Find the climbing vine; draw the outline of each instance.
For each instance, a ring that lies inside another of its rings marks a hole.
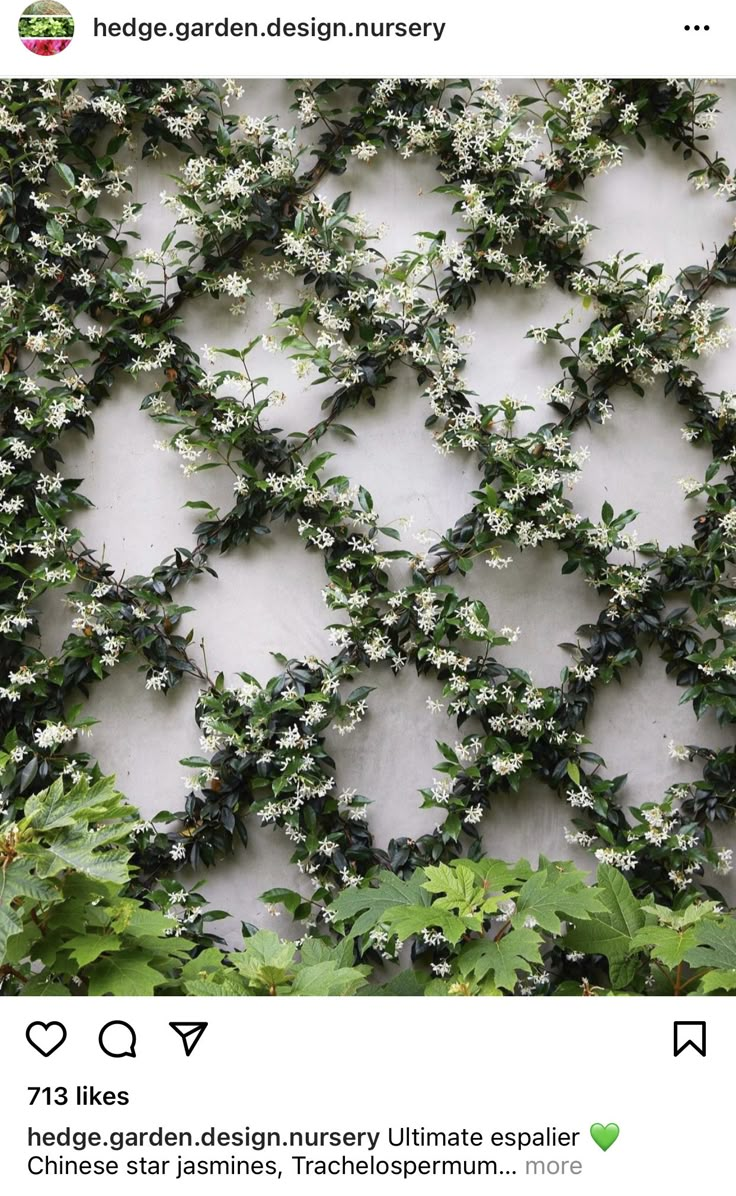
[[[306,891],[274,889],[263,896],[302,922],[301,957],[260,937],[258,950],[281,952],[286,990],[314,965],[330,992],[356,992],[413,938],[411,991],[483,992],[659,991],[653,960],[676,993],[732,988],[727,963],[705,990],[689,960],[733,935],[716,876],[730,870],[732,851],[714,842],[713,826],[731,823],[736,809],[736,751],[673,744],[674,754],[704,760],[703,776],[630,810],[584,733],[595,696],[654,647],[697,716],[710,709],[724,725],[736,721],[736,602],[730,573],[736,548],[736,394],[705,390],[698,362],[728,343],[727,311],[712,296],[736,280],[736,236],[674,279],[632,254],[591,262],[581,200],[590,177],[617,167],[630,145],[661,141],[683,160],[694,186],[733,202],[736,181],[709,141],[719,97],[698,81],[549,81],[527,95],[507,95],[494,82],[393,80],[296,83],[290,128],[247,114],[247,87],[238,81],[13,81],[0,85],[0,470],[2,802],[2,991],[198,991],[193,977],[235,993],[255,984],[247,963],[224,956],[200,897],[175,879],[183,867],[212,868],[242,840],[249,812],[287,836]],[[193,487],[194,537],[145,576],[125,577],[86,546],[75,523],[84,483],[66,477],[59,437],[71,430],[92,435],[94,414],[124,376],[151,379],[143,406]],[[280,673],[229,687],[181,628],[188,582],[255,537],[279,534],[287,522],[324,564],[332,659],[279,659]],[[615,392],[625,387],[641,398],[659,379],[686,440],[708,444],[712,458],[704,477],[683,479],[685,494],[699,500],[691,543],[637,544],[631,510],[581,515],[567,495],[587,457],[572,433],[613,418]],[[479,471],[466,514],[421,553],[403,543],[400,526],[382,521],[367,490],[331,464],[353,409],[374,405],[401,366],[411,372],[426,403],[426,425],[439,453],[470,457]],[[436,779],[420,792],[439,820],[433,833],[374,843],[367,796],[342,789],[325,733],[355,734],[370,708],[374,673],[407,669],[438,679],[452,731],[440,740]],[[128,659],[138,660],[149,691],[190,686],[202,746],[183,807],[151,822],[129,816],[83,743],[88,692]],[[467,345],[454,320],[484,288],[549,286],[580,296],[591,320],[579,337],[562,322],[527,334],[560,350],[545,421],[532,432],[517,431],[518,400],[489,403],[463,381]],[[559,552],[562,573],[580,571],[602,600],[596,624],[578,630],[558,685],[538,687],[522,664],[501,664],[493,650],[516,641],[516,628],[495,628],[483,602],[459,596],[452,579],[511,566],[513,551],[550,542]],[[182,312],[191,298],[208,294],[246,313],[257,277],[296,279],[298,296],[260,343],[322,387],[322,416],[311,429],[287,435],[269,420],[285,396],[250,367],[256,341],[195,352],[182,335]],[[347,191],[330,203],[320,193],[320,181],[389,154],[430,157],[458,227],[426,232],[391,260]],[[568,843],[587,847],[600,866],[596,895],[587,900],[579,873],[488,861],[484,833],[497,793],[523,793],[533,777],[569,806]],[[144,158],[169,154],[171,179],[161,199],[171,224],[161,244],[147,245],[129,145]],[[36,968],[67,886],[93,886],[101,903],[97,931],[80,921],[78,951],[59,939],[57,964]],[[63,591],[74,615],[58,654],[40,649],[39,601],[51,590]],[[615,958],[605,950],[607,918],[621,883],[641,920]],[[197,474],[216,466],[232,477],[232,505],[219,510],[196,495]],[[41,836],[62,826],[85,847],[66,854]],[[495,897],[485,905],[474,892],[492,863]],[[468,964],[467,936],[479,936],[482,970]],[[98,861],[116,853],[118,869],[106,882]],[[398,920],[390,911],[402,904],[426,913]],[[683,951],[655,955],[671,934]],[[90,788],[106,798],[97,814],[86,798]],[[49,793],[65,821],[48,821]],[[366,923],[365,902],[387,915]],[[120,931],[140,928],[138,946]]]

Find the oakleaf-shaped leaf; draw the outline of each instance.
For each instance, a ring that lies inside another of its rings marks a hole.
[[[457,943],[467,930],[466,920],[448,911],[439,908],[437,902],[430,906],[393,906],[384,911],[382,923],[386,925],[390,933],[398,935],[403,941],[428,929],[439,929],[451,945]]]
[[[84,776],[66,793],[61,779],[57,780],[46,790],[29,798],[24,809],[26,818],[36,831],[48,831],[114,816],[121,819],[126,814],[132,819],[135,813],[116,789],[112,777],[102,778],[93,784]]]
[[[710,901],[694,902],[683,910],[673,910],[665,906],[654,904],[646,908],[648,913],[653,912],[660,924],[671,927],[677,930],[682,930],[716,913],[718,907],[716,902]]]
[[[437,866],[430,866],[425,869],[426,877],[423,888],[437,896],[431,908],[454,911],[466,921],[468,929],[482,930],[482,919],[478,912],[487,900],[486,893],[472,870],[460,864],[449,866],[443,863]]]
[[[459,958],[459,969],[464,978],[472,974],[479,981],[491,973],[497,987],[513,991],[518,981],[518,972],[528,974],[532,972],[533,965],[541,963],[540,945],[543,937],[534,930],[523,928],[512,930],[497,940],[485,939],[474,942],[464,949]]]
[[[254,992],[249,992],[248,985],[244,978],[234,971],[231,970],[212,979],[194,979],[186,981],[184,986],[187,994],[194,996],[239,996],[258,995]]]
[[[93,996],[111,995],[116,996],[152,996],[158,987],[165,983],[166,978],[135,951],[121,951],[98,961],[91,965],[87,973],[89,981],[88,995]]]
[[[134,900],[124,899],[112,909],[112,928],[117,933],[125,933],[140,938],[147,936],[161,937],[172,928],[172,922],[170,918],[159,910],[152,910],[144,909]]]
[[[605,912],[605,908],[595,891],[581,881],[577,872],[557,870],[553,864],[542,871],[535,872],[522,886],[517,899],[517,909],[512,918],[513,927],[520,927],[531,919],[544,930],[558,935],[561,930],[560,916],[576,921],[596,913]]]
[[[204,950],[195,958],[187,961],[182,968],[181,974],[182,979],[187,980],[205,979],[209,973],[217,972],[223,968],[223,958],[222,953],[218,948],[212,947]]]
[[[131,854],[124,849],[98,850],[98,842],[93,832],[76,829],[70,829],[61,832],[49,841],[49,853],[63,864],[96,879],[119,884],[125,884],[129,876],[128,863]]]
[[[697,929],[692,926],[681,932],[670,927],[653,925],[644,927],[635,933],[632,939],[634,947],[650,948],[652,956],[670,968],[674,968],[683,962],[688,951],[697,945],[698,939]]]
[[[511,864],[498,860],[485,858],[477,861],[466,859],[462,860],[462,866],[472,871],[490,894],[500,893],[506,889],[517,887],[530,877],[533,871],[528,861],[523,859]]]
[[[29,898],[40,904],[48,904],[61,899],[61,894],[55,885],[36,876],[30,861],[19,857],[6,867],[0,878],[0,905],[8,905],[18,897]]]
[[[339,895],[331,907],[337,921],[343,922],[357,918],[350,931],[350,938],[363,935],[385,920],[386,911],[404,904],[410,906],[429,905],[431,899],[422,886],[425,874],[418,869],[409,880],[405,881],[391,873],[383,874],[375,887],[370,885],[346,889]]]
[[[310,965],[325,962],[333,962],[340,968],[353,966],[354,954],[354,945],[350,939],[343,939],[335,943],[316,937],[311,937],[303,940],[300,950],[300,965]]]
[[[698,987],[698,991],[707,994],[716,991],[732,991],[736,989],[736,969],[732,970],[717,970],[711,971],[703,976]]]
[[[598,870],[597,883],[593,890],[604,906],[603,911],[578,920],[574,928],[568,931],[564,941],[567,947],[590,954],[603,954],[611,961],[620,961],[636,950],[633,937],[645,922],[644,914],[623,875],[610,865],[602,864]]]
[[[8,938],[12,935],[19,933],[23,926],[21,910],[11,904],[19,898],[28,898],[35,904],[47,905],[61,899],[61,894],[55,885],[36,876],[31,862],[18,857],[0,873],[0,962],[3,960]]]
[[[64,945],[80,968],[84,968],[105,953],[120,950],[121,941],[117,936],[94,934],[77,935]]]
[[[325,961],[300,967],[291,989],[292,994],[303,996],[341,996],[354,995],[357,990],[365,984],[365,978],[370,969],[355,967],[338,967],[334,961]]]
[[[293,974],[296,949],[293,943],[281,941],[274,932],[261,930],[246,940],[242,951],[229,954],[229,959],[243,977],[268,988],[282,984]]]
[[[705,967],[728,972],[736,969],[736,920],[728,919],[721,921],[703,921],[697,925],[698,945],[688,950],[685,956],[686,961],[695,968]]]
[[[5,956],[8,939],[21,932],[23,928],[23,924],[21,916],[18,910],[14,909],[7,903],[3,902],[0,906],[0,963],[5,962]]]

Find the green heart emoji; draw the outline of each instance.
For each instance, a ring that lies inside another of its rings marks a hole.
[[[603,1151],[607,1151],[618,1138],[620,1131],[619,1126],[614,1123],[609,1123],[605,1126],[600,1123],[594,1123],[590,1128],[590,1134],[594,1141]]]

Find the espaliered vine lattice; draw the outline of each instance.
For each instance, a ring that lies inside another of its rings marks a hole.
[[[369,968],[412,939],[412,970],[392,991],[717,991],[736,986],[736,932],[704,870],[728,871],[732,852],[713,843],[712,825],[731,822],[736,808],[736,753],[689,746],[705,763],[702,780],[672,787],[661,800],[627,811],[584,736],[585,718],[597,692],[655,645],[697,715],[711,708],[723,724],[736,721],[736,598],[730,573],[736,548],[736,394],[705,392],[697,361],[728,342],[724,310],[708,294],[736,281],[736,237],[674,281],[635,257],[587,261],[589,226],[575,207],[590,176],[617,166],[628,143],[660,139],[688,162],[694,185],[733,201],[736,182],[707,139],[719,99],[709,88],[683,81],[553,81],[527,96],[505,97],[496,85],[434,80],[311,83],[294,86],[297,129],[242,115],[243,84],[140,81],[9,83],[0,90],[0,259],[0,431],[3,681],[0,974],[3,992],[357,991]],[[91,434],[93,414],[123,374],[152,376],[145,407],[190,475],[216,464],[233,474],[233,504],[224,514],[203,501],[192,547],[178,548],[147,577],[122,578],[83,544],[73,514],[85,501],[63,473],[58,436],[72,427]],[[214,567],[214,557],[293,521],[306,548],[323,554],[334,657],[288,661],[266,685],[245,673],[238,689],[211,675],[180,626],[185,582]],[[585,458],[571,437],[579,423],[601,424],[613,415],[612,392],[625,386],[641,396],[661,374],[669,401],[683,410],[685,439],[709,443],[713,464],[685,492],[703,498],[691,544],[639,545],[627,529],[634,511],[577,514],[564,492]],[[349,434],[349,411],[389,387],[398,366],[410,367],[427,401],[427,425],[439,451],[471,455],[480,470],[469,511],[426,553],[403,548],[397,528],[383,525],[365,488],[331,471],[331,438]],[[373,670],[408,668],[438,678],[464,739],[441,747],[440,779],[421,792],[440,820],[433,834],[373,844],[364,796],[340,789],[324,732],[353,732],[367,710]],[[184,808],[157,825],[137,820],[74,741],[88,726],[80,699],[130,656],[141,660],[149,690],[194,682],[203,747]],[[540,287],[550,282],[584,299],[592,320],[579,338],[560,324],[527,335],[560,345],[559,373],[548,393],[552,414],[535,432],[517,434],[515,399],[489,406],[462,381],[466,347],[453,318],[487,286]],[[509,546],[531,550],[546,541],[558,546],[563,573],[580,569],[602,598],[596,626],[580,631],[558,686],[538,688],[524,669],[499,663],[493,649],[514,639],[512,629],[493,630],[483,603],[458,596],[452,575],[507,565]],[[250,810],[286,833],[311,892],[266,894],[306,924],[301,954],[261,932],[238,957],[222,955],[207,925],[212,913],[174,877],[184,864],[212,866],[230,851]],[[212,294],[245,311],[258,266],[268,279],[292,275],[303,288],[295,306],[278,312],[266,345],[324,384],[323,418],[305,434],[287,436],[261,419],[283,397],[249,371],[250,344],[204,363],[180,335],[181,309],[194,295]],[[331,204],[318,196],[324,174],[389,153],[433,158],[460,229],[421,234],[416,246],[387,261],[347,193]],[[601,865],[595,889],[568,867],[488,862],[480,825],[498,792],[517,791],[533,776],[572,807],[568,841],[589,847]],[[119,162],[131,137],[146,157],[177,150],[180,166],[164,202],[172,228],[161,245],[139,248],[133,172]],[[39,650],[38,600],[51,588],[70,594],[76,618],[58,657]],[[625,902],[636,912],[612,948],[613,907]]]

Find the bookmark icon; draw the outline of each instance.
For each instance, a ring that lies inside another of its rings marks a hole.
[[[169,1024],[181,1039],[186,1057],[190,1056],[194,1050],[208,1026],[208,1022],[170,1022]]]
[[[674,1056],[677,1057],[689,1047],[703,1057],[706,1057],[706,1021],[674,1021]]]

